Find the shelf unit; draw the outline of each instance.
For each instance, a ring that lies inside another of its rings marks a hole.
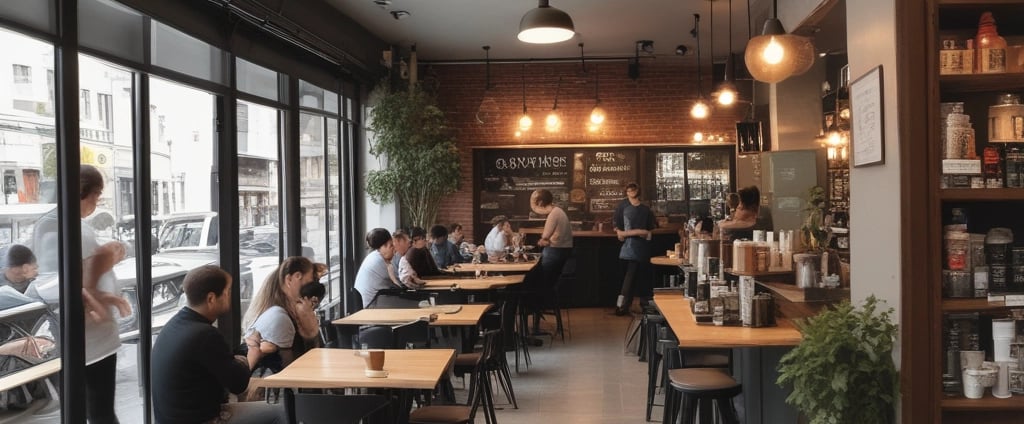
[[[929,338],[932,342],[930,382],[936,415],[943,423],[960,422],[1019,422],[1024,413],[1024,395],[1015,395],[1006,399],[997,399],[987,392],[984,398],[975,400],[943,392],[942,379],[946,334],[943,327],[947,314],[979,313],[982,317],[1001,316],[1016,308],[999,301],[943,298],[941,289],[944,252],[942,241],[943,224],[948,218],[950,207],[966,208],[969,214],[968,228],[971,233],[984,232],[989,228],[1000,226],[1024,227],[1015,221],[1005,222],[1004,218],[1024,209],[1024,188],[940,189],[941,155],[939,146],[945,141],[939,139],[941,120],[939,103],[949,101],[965,102],[964,113],[969,114],[976,133],[978,155],[987,143],[987,107],[995,103],[996,94],[1009,92],[1024,95],[1024,73],[957,75],[938,75],[937,53],[929,63],[929,80],[935,84],[929,92],[928,186],[931,193],[929,230],[928,271],[931,299]],[[936,53],[940,45],[939,37],[953,35],[964,38],[972,37],[976,31],[978,19],[983,12],[992,11],[1001,36],[1023,37],[1024,0],[992,0],[982,1],[960,0],[932,0],[929,15],[933,19],[926,47]],[[1024,238],[1024,231],[1014,231],[1018,241]],[[993,208],[1010,210],[1010,212],[992,212]],[[987,319],[979,321],[986,326]]]

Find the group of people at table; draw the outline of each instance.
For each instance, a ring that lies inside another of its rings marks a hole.
[[[244,393],[253,375],[278,372],[320,342],[320,322],[316,311],[326,289],[319,282],[327,267],[303,257],[289,257],[270,275],[253,298],[243,320],[243,345],[236,349],[229,345],[213,324],[230,310],[233,282],[229,273],[214,265],[197,267],[186,275],[182,288],[188,303],[164,326],[153,345],[152,370],[154,412],[158,423],[284,423],[283,408],[264,402],[226,402],[226,392]],[[359,267],[354,286],[364,308],[374,308],[380,291],[421,288],[425,277],[441,274],[446,267],[469,260],[460,252],[461,226],[456,225],[432,227],[429,242],[425,230],[390,231],[379,227],[369,231],[365,239],[369,253]],[[84,297],[87,319],[87,413],[90,423],[118,423],[113,407],[113,376],[116,369],[112,357],[117,343],[94,343],[108,339],[91,334],[102,332],[117,338],[113,307],[124,315],[127,305],[103,282],[112,282],[111,266],[125,256],[122,245],[100,245],[83,221]],[[624,314],[634,293],[645,299],[651,297],[644,284],[634,283],[650,257],[649,241],[656,222],[650,209],[640,201],[637,184],[626,185],[626,198],[617,206],[612,222],[623,245],[619,255],[624,269],[622,292],[617,302],[616,314]],[[566,212],[554,204],[552,192],[542,189],[531,193],[530,204],[532,212],[547,217],[537,245],[544,247],[539,260],[514,290],[535,290],[553,287],[573,249],[572,228]],[[501,258],[511,241],[511,224],[503,217],[496,218],[482,248],[492,260]],[[82,217],[93,211],[103,188],[102,177],[94,167],[82,166]],[[740,214],[738,221],[746,223],[749,214]]]

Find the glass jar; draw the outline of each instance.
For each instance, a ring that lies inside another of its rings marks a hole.
[[[974,148],[974,130],[970,123],[970,119],[969,115],[958,113],[950,113],[946,118],[945,145],[943,150],[945,151],[944,159],[972,159],[977,157]]]
[[[1000,94],[996,104],[989,107],[988,115],[989,121],[989,142],[1024,142],[1024,106],[1020,102],[1020,98],[1017,94]]]
[[[975,61],[976,66],[979,73],[1002,73],[1006,72],[1006,52],[1007,44],[1004,38],[998,35],[995,21],[990,12],[984,12],[979,20],[979,25],[977,34],[975,38],[975,46],[977,57]]]

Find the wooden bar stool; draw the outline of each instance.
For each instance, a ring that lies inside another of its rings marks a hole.
[[[683,424],[692,424],[695,415],[699,412],[700,416],[699,423],[704,424],[719,422],[730,424],[739,424],[738,418],[732,404],[732,398],[742,393],[742,385],[730,376],[724,369],[716,368],[683,368],[669,370],[669,389],[666,393],[663,423],[675,423],[677,415],[676,411],[681,409]],[[722,419],[713,421],[712,407],[717,404],[718,416]]]

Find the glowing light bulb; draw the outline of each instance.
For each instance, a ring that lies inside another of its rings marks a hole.
[[[763,59],[769,64],[774,65],[779,64],[783,59],[785,55],[785,51],[782,45],[772,36],[768,44],[763,51],[762,54]]]
[[[709,109],[707,105],[701,99],[696,103],[695,103],[691,110],[691,116],[696,119],[706,119],[709,113]]]
[[[606,118],[606,114],[604,110],[599,106],[595,106],[592,110],[590,116],[590,122],[596,125],[600,125],[604,122]]]
[[[704,138],[704,136],[702,132],[695,132],[693,136],[693,141],[698,142],[702,142]]]
[[[549,132],[554,132],[559,130],[561,123],[560,119],[558,115],[555,111],[550,112],[545,119],[545,129]]]
[[[728,89],[724,89],[719,92],[718,99],[719,104],[727,106],[732,104],[735,102],[736,94],[734,90]]]
[[[524,113],[519,120],[519,127],[521,131],[525,131],[529,130],[532,125],[532,120],[528,115]]]

